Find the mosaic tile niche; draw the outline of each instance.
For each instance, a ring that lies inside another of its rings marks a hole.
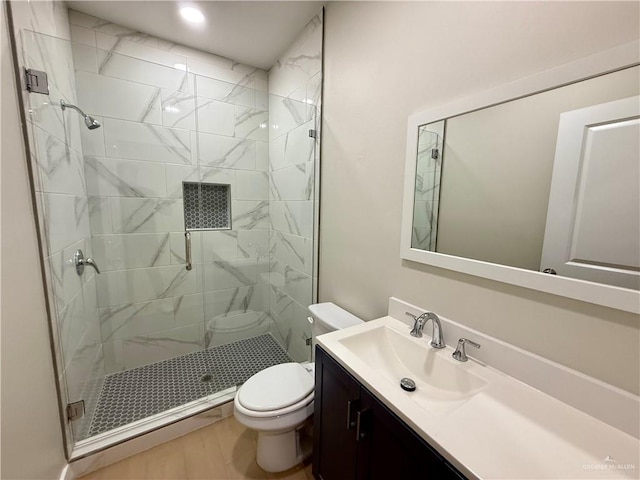
[[[183,182],[183,189],[185,225],[187,230],[212,230],[231,229],[230,190],[230,185],[198,183],[193,183]]]

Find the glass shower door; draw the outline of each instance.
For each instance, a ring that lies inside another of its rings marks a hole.
[[[184,181],[197,180],[200,174],[195,152],[193,76],[179,66],[186,64],[186,58],[173,56],[161,64],[97,48],[75,44],[74,54],[79,102],[103,124],[102,129],[84,132],[85,167],[94,260],[102,265],[103,273],[97,277],[98,306],[106,377],[91,424],[90,437],[161,413],[206,395],[207,389],[194,376],[201,370],[189,363],[173,360],[202,350],[204,334],[202,287],[199,264],[187,269]],[[199,239],[193,239],[191,251],[198,255]],[[87,60],[95,53],[95,66]]]
[[[113,375],[201,350],[204,346],[204,310],[199,266],[186,270],[183,180],[201,178],[195,152],[194,76],[175,66],[163,65],[32,32],[23,32],[23,67],[48,72],[49,95],[26,94],[31,149],[51,308],[56,359],[64,418],[67,405],[84,401],[85,418],[66,423],[69,452],[73,443],[158,412],[183,397],[164,394],[168,384],[148,385],[150,395],[143,395],[137,389],[142,383],[126,378],[116,386],[110,384]],[[101,270],[87,267],[80,273],[73,261],[79,250]],[[109,394],[111,399],[101,404],[122,405],[122,411],[102,410],[97,398]],[[88,129],[78,108],[99,122],[99,128]],[[198,383],[200,397],[209,391]],[[62,110],[60,100],[71,106]],[[199,252],[198,238],[192,248]]]
[[[51,315],[52,333],[68,452],[88,453],[102,441],[133,426],[146,424],[167,410],[198,403],[202,409],[232,399],[237,387],[257,371],[278,363],[310,359],[307,307],[313,300],[315,187],[317,111],[312,102],[268,94],[267,72],[258,69],[230,70],[228,81],[189,71],[189,59],[172,53],[153,62],[99,47],[99,43],[68,41],[31,32],[22,32],[22,66],[49,73],[49,95],[25,93],[30,145]],[[68,404],[81,414],[84,403],[84,417],[66,421]],[[77,269],[78,250],[95,265]],[[84,115],[91,116],[100,127],[88,128]]]

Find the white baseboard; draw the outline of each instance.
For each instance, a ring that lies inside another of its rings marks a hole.
[[[61,471],[60,475],[59,476],[59,480],[75,480],[76,478],[70,466],[70,464],[66,464]]]

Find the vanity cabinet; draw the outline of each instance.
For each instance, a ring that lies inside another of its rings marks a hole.
[[[313,476],[319,480],[378,480],[401,479],[461,479],[465,478],[439,454],[334,360],[321,347],[316,347],[314,431]]]

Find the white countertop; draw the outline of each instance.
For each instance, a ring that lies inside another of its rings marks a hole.
[[[403,391],[397,383],[392,383],[339,342],[355,333],[385,326],[406,334],[408,330],[406,324],[389,316],[346,329],[333,332],[317,337],[317,341],[328,353],[467,477],[482,479],[604,479],[614,478],[638,479],[640,475],[640,443],[638,439],[518,380],[470,358],[466,364],[450,360],[488,381],[485,388],[449,412],[437,415],[429,413],[411,398],[412,393]],[[453,349],[449,347],[437,351],[437,355],[451,356]],[[429,349],[430,337],[426,336],[414,341],[424,343],[424,348]]]

